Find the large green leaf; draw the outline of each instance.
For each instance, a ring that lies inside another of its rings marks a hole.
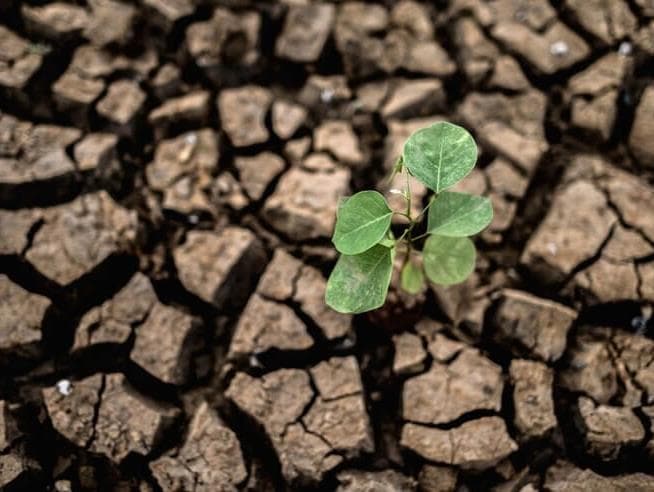
[[[402,289],[411,294],[417,294],[422,291],[425,285],[425,278],[423,270],[421,266],[416,264],[409,260],[402,269],[400,277]]]
[[[462,282],[474,271],[476,254],[473,242],[468,237],[451,237],[432,235],[426,240],[423,251],[423,258],[424,268],[427,276],[432,282],[443,285],[450,285]]]
[[[474,235],[481,231],[491,223],[493,216],[493,211],[490,199],[486,197],[477,196],[464,193],[446,191],[438,195],[429,208],[427,232],[444,236],[461,237]]]
[[[345,255],[356,255],[369,249],[383,239],[390,226],[393,212],[388,206],[384,197],[377,191],[362,191],[350,197],[339,207],[335,229],[332,240],[337,250]]]
[[[339,312],[354,314],[376,309],[384,304],[392,275],[394,250],[381,245],[375,245],[370,249],[358,255],[341,255],[328,280],[326,289],[325,300],[328,306]]]
[[[415,132],[409,137],[404,146],[403,153],[403,163],[413,175],[430,189],[438,193],[452,186],[465,177],[473,168],[477,159],[477,147],[470,133],[460,126],[445,122],[439,122]]]

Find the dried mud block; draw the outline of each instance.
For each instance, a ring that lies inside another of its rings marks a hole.
[[[3,232],[0,235],[0,255],[21,255],[30,242],[29,238],[32,228],[38,223],[41,218],[41,213],[37,210],[24,210],[12,211],[0,210],[0,230]]]
[[[522,199],[526,193],[529,183],[529,178],[518,168],[513,165],[506,159],[499,157],[491,162],[483,171],[487,178],[490,189],[496,194],[516,200]]]
[[[119,139],[116,135],[109,133],[89,133],[82,140],[75,145],[73,152],[74,157],[78,170],[82,172],[99,171],[105,175],[112,167],[120,167],[117,158],[117,147]]]
[[[313,346],[314,342],[306,327],[290,307],[280,303],[267,300],[255,293],[248,302],[236,326],[229,350],[229,355],[233,358],[245,355],[261,353],[271,349],[284,350],[305,350]]]
[[[181,89],[182,84],[181,71],[179,67],[173,63],[166,63],[157,70],[152,77],[149,84],[154,95],[160,100],[164,100],[172,97],[178,94]]]
[[[423,79],[402,81],[398,81],[395,87],[381,109],[381,115],[387,119],[400,119],[413,118],[432,114],[436,111],[444,108],[446,97],[445,91],[442,82],[438,79]]]
[[[451,467],[434,465],[430,464],[425,464],[421,469],[418,478],[419,486],[419,490],[426,492],[455,492],[458,478],[458,470]]]
[[[184,124],[201,127],[206,124],[210,110],[209,91],[196,91],[174,98],[169,99],[164,102],[158,107],[151,111],[148,117],[149,123],[154,126],[159,134],[163,134],[167,132],[168,128],[173,125]]]
[[[37,462],[27,457],[23,449],[19,449],[12,452],[0,455],[0,489],[8,491],[21,490],[37,490],[43,486],[43,481],[40,477],[41,470]]]
[[[433,39],[434,35],[434,26],[430,16],[430,12],[424,5],[413,0],[401,0],[394,5],[390,13],[390,20],[395,26],[406,29],[411,32],[418,39]]]
[[[40,6],[23,5],[21,9],[23,20],[28,31],[34,34],[55,42],[62,42],[79,36],[89,23],[89,18],[88,11],[84,8],[80,6],[63,2],[53,2]]]
[[[522,92],[526,91],[530,88],[530,84],[519,64],[513,57],[506,55],[500,55],[497,59],[490,79],[488,85],[492,88],[496,88],[509,91]]]
[[[502,371],[500,367],[474,350],[468,349],[463,351],[449,364],[434,362],[428,372],[408,379],[404,384],[402,395],[402,414],[404,419],[413,422],[431,424],[446,424],[470,412],[478,410],[500,411],[503,387]]]
[[[522,437],[528,439],[541,438],[557,427],[557,420],[554,412],[553,389],[553,371],[541,362],[513,359],[511,363],[509,372],[513,388],[513,399],[515,411],[514,422]]]
[[[444,363],[450,361],[463,350],[468,347],[465,343],[455,340],[449,338],[440,333],[427,335],[430,340],[428,346],[428,351],[430,354],[436,361]]]
[[[536,31],[525,25],[514,20],[502,20],[492,28],[491,35],[509,50],[527,61],[536,71],[549,75],[570,67],[586,58],[590,53],[590,49],[586,42],[563,23],[559,21],[552,22],[541,32]]]
[[[544,490],[548,492],[601,491],[599,490],[626,492],[651,492],[653,476],[642,473],[624,474],[607,477],[598,474],[589,469],[581,469],[568,462],[559,460],[547,470],[545,477]]]
[[[282,466],[282,473],[288,482],[308,483],[320,481],[325,473],[337,466],[345,457],[354,458],[365,452],[372,452],[374,445],[362,393],[348,394],[324,380],[328,371],[333,370],[336,378],[354,390],[360,380],[358,366],[349,359],[333,359],[312,369],[320,382],[318,395],[314,395],[310,384],[309,375],[304,371],[293,369],[283,369],[267,374],[258,380],[240,372],[234,377],[225,395],[264,428],[276,451]]]
[[[93,308],[83,316],[76,331],[73,349],[78,349],[97,343],[124,343],[129,339],[134,327],[139,325],[146,320],[154,305],[158,303],[156,294],[149,279],[141,273],[136,273],[122,289],[112,298],[106,301],[102,305]]]
[[[314,148],[318,151],[326,151],[330,153],[338,160],[354,167],[363,165],[365,162],[365,157],[361,149],[358,137],[354,132],[351,125],[345,121],[332,120],[324,122],[314,130]]]
[[[66,285],[89,273],[110,256],[126,252],[135,239],[137,230],[137,217],[135,212],[129,211],[116,203],[106,192],[101,191],[81,196],[71,203],[43,210],[43,223],[36,233],[32,243],[25,255],[26,259],[45,276],[62,285]]]
[[[29,292],[13,282],[6,275],[0,274],[0,349],[12,349],[24,344],[40,342],[41,338],[41,326],[46,313],[51,304],[50,300],[42,296]]]
[[[566,6],[572,13],[577,22],[586,30],[602,41],[605,45],[612,45],[633,34],[637,27],[638,23],[627,2],[621,1],[617,1],[605,3],[600,0],[566,0]]]
[[[346,169],[338,169],[331,173],[319,172],[314,174],[301,169],[293,168],[282,176],[273,195],[265,203],[263,209],[264,218],[275,229],[294,241],[300,241],[322,237],[329,237],[332,233],[339,199],[349,192],[350,171]]]
[[[118,463],[131,453],[146,455],[153,451],[176,419],[178,414],[177,410],[160,408],[135,396],[132,389],[127,387],[123,376],[119,374],[106,375],[95,427],[95,436],[89,447],[91,451],[103,454]]]
[[[650,262],[644,264],[638,265],[638,273],[641,280],[640,292],[644,299],[651,301],[654,301],[654,262]]]
[[[80,138],[81,133],[78,129],[51,125],[33,125],[9,115],[0,115],[0,187],[0,201],[12,204],[12,209],[19,203],[17,196],[22,200],[42,200],[48,197],[63,196],[74,188],[77,170],[74,162],[67,156],[66,147]]]
[[[603,460],[608,461],[616,459],[625,447],[638,445],[645,438],[645,431],[640,420],[630,408],[604,405],[597,405],[590,399],[586,397],[581,397],[578,402],[578,425],[583,436],[587,452]]]
[[[331,31],[335,16],[335,6],[328,3],[314,3],[307,5],[293,5],[289,8],[282,31],[276,40],[275,51],[276,56],[300,63],[305,63],[317,61],[321,54]]]
[[[195,412],[185,442],[176,453],[166,454],[149,465],[156,480],[164,492],[171,492],[180,490],[191,491],[232,491],[248,477],[239,441],[235,433],[225,425],[213,409],[206,403],[202,403]]]
[[[654,86],[649,86],[643,93],[635,113],[634,121],[629,138],[629,148],[643,166],[650,168],[654,168],[654,143],[651,137],[654,132]]]
[[[18,422],[11,413],[12,409],[12,405],[8,402],[4,400],[0,400],[0,452],[3,452],[12,446],[15,441],[23,435],[22,431],[19,429]]]
[[[581,391],[593,398],[597,402],[608,403],[618,390],[618,377],[612,361],[612,355],[605,341],[596,339],[587,331],[579,334],[575,339],[570,351],[568,364],[560,373],[560,384],[565,388],[571,391]]]
[[[617,218],[609,206],[606,195],[594,183],[587,181],[575,181],[556,192],[548,213],[535,232],[529,239],[521,257],[521,263],[525,264],[531,271],[549,283],[556,283],[566,278],[582,263],[594,257],[606,239]]]
[[[220,308],[233,303],[239,304],[251,290],[257,276],[264,267],[265,255],[260,241],[248,230],[236,227],[228,227],[219,232],[201,231],[190,231],[184,244],[177,247],[173,254],[180,280],[185,288],[203,300]]]
[[[256,291],[267,298],[282,302],[292,298],[296,290],[296,282],[303,264],[302,262],[285,251],[280,248],[275,250],[272,259],[267,266],[260,280]]]
[[[380,471],[345,470],[338,473],[337,478],[339,485],[336,489],[336,492],[360,492],[364,491],[395,492],[416,492],[416,484],[415,480],[391,469]]]
[[[54,101],[59,111],[72,113],[72,117],[75,123],[81,126],[87,124],[88,118],[88,113],[93,104],[101,95],[105,89],[105,82],[100,79],[91,79],[82,76],[74,70],[67,70],[51,87]]]
[[[156,148],[153,161],[146,168],[146,176],[148,184],[152,189],[163,193],[162,208],[182,214],[188,214],[194,212],[199,212],[215,213],[215,208],[210,199],[210,192],[213,182],[213,174],[217,168],[219,158],[218,139],[214,131],[208,128],[188,132],[172,139],[161,141]]]
[[[393,364],[393,372],[396,374],[414,374],[421,371],[424,367],[427,354],[424,348],[420,337],[411,333],[406,332],[393,337],[393,341],[395,348]]]
[[[458,113],[466,125],[475,130],[483,146],[487,146],[494,152],[516,164],[529,176],[533,175],[537,165],[549,147],[544,132],[544,124],[546,109],[546,97],[539,91],[531,90],[524,93],[512,96],[496,93],[473,93],[468,95],[458,108]]]
[[[271,152],[263,152],[251,157],[240,156],[234,158],[234,165],[238,170],[241,184],[248,195],[252,200],[257,201],[261,199],[270,185],[275,179],[284,169],[286,165],[283,159],[277,155]]]
[[[481,28],[475,20],[466,16],[459,19],[454,23],[453,40],[458,50],[458,57],[462,66],[463,71],[468,79],[474,84],[478,84],[490,74],[500,53],[496,45],[488,39]]]
[[[416,40],[410,45],[408,53],[408,59],[404,62],[403,66],[407,71],[439,77],[448,77],[452,75],[456,72],[456,65],[449,56],[446,50],[442,48],[439,44],[431,40]]]
[[[219,208],[230,208],[239,212],[249,205],[250,201],[239,181],[235,178],[233,174],[228,171],[224,171],[216,177],[212,184],[211,191],[212,200]]]
[[[104,46],[114,43],[120,45],[126,45],[131,38],[133,31],[133,27],[137,18],[137,11],[135,7],[129,4],[113,0],[89,0],[88,4],[91,10],[89,19],[84,32],[84,36],[95,45],[100,46]]]
[[[323,111],[331,106],[335,106],[352,99],[352,92],[348,84],[347,78],[342,75],[329,75],[325,76],[314,74],[309,76],[303,88],[296,98],[303,105],[309,107],[317,107]]]
[[[573,125],[594,136],[598,136],[604,140],[608,140],[612,133],[618,109],[618,98],[627,72],[631,64],[631,60],[627,57],[617,53],[610,53],[600,59],[585,70],[571,78],[568,87],[572,97],[571,118]]]
[[[147,10],[148,15],[146,16],[149,20],[163,29],[167,32],[171,30],[175,24],[183,18],[189,16],[194,12],[195,8],[194,4],[192,0],[142,0],[142,4]]]
[[[30,49],[30,43],[17,35],[5,27],[0,25],[0,87],[20,93],[26,88],[29,82],[41,66],[44,57]]]
[[[181,385],[187,382],[190,378],[191,363],[193,354],[199,347],[198,333],[200,328],[200,321],[175,308],[157,303],[152,308],[146,320],[137,328],[135,343],[130,355],[131,359],[151,374],[165,383]]]
[[[247,85],[237,88],[222,90],[218,97],[218,106],[222,128],[229,137],[232,144],[236,147],[245,147],[266,142],[270,138],[265,122],[265,118],[272,102],[272,95],[269,90],[262,87],[251,85]]]
[[[97,374],[78,381],[72,382],[69,387],[55,386],[43,389],[43,399],[49,416],[53,426],[60,434],[77,446],[84,448],[90,444],[95,432],[94,428],[97,408],[101,401],[105,375]]]
[[[108,121],[120,133],[129,135],[133,130],[137,118],[142,111],[145,102],[147,97],[145,92],[142,90],[137,82],[129,80],[118,80],[110,85],[105,95],[98,103],[96,107],[98,114]]]
[[[275,133],[280,138],[285,140],[291,138],[299,128],[303,126],[307,120],[308,112],[303,106],[284,100],[278,100],[273,103],[272,110],[272,126]]]
[[[562,305],[548,300],[539,298],[524,292],[507,289],[503,291],[494,318],[494,336],[497,341],[508,348],[517,356],[527,354],[547,362],[554,362],[560,358],[566,347],[568,332],[578,314],[573,310]]]
[[[363,389],[359,368],[356,358],[350,356],[348,357],[333,357],[316,365],[310,369],[311,376],[322,398],[327,401],[341,398],[347,396],[362,393]]]
[[[406,448],[411,450],[428,460],[458,466],[464,469],[483,470],[494,466],[519,448],[508,433],[504,421],[498,417],[484,417],[479,419],[467,422],[458,427],[448,430],[443,430],[410,423],[404,425],[402,430],[401,445]]]
[[[236,66],[242,69],[252,67],[258,62],[260,55],[258,49],[261,18],[259,13],[250,11],[235,13],[224,8],[219,7],[214,10],[212,17],[206,21],[193,23],[186,29],[186,47],[189,54],[199,68],[210,78],[215,81],[219,81],[224,74],[220,73],[227,67]]]

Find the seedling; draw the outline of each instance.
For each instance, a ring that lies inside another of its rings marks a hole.
[[[446,190],[468,175],[474,167],[477,159],[477,147],[473,138],[464,128],[447,122],[441,122],[414,132],[405,143],[402,154],[394,167],[391,179],[398,173],[406,173],[406,188],[400,192],[406,201],[406,211],[393,211],[381,193],[370,190],[362,191],[342,200],[337,212],[337,219],[332,241],[341,254],[328,280],[325,299],[330,308],[343,313],[361,313],[381,307],[385,302],[392,276],[396,254],[403,254],[400,275],[400,287],[411,294],[419,293],[426,285],[426,279],[436,284],[450,285],[462,282],[473,272],[476,258],[475,246],[469,237],[480,232],[489,225],[494,215],[489,198]],[[433,192],[423,210],[416,217],[412,216],[412,199],[408,176],[413,176]],[[397,239],[393,236],[391,225],[394,214],[403,216],[409,221]],[[426,233],[417,235],[413,232],[423,223],[426,215]],[[421,254],[417,249],[421,240],[425,239]]]

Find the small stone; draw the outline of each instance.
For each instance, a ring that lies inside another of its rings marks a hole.
[[[331,31],[335,16],[335,8],[332,4],[324,3],[314,3],[309,5],[295,5],[291,6],[285,20],[284,26],[276,42],[275,49],[276,56],[300,63],[315,62],[320,56],[327,39]]]
[[[391,94],[381,110],[382,116],[387,119],[394,118],[399,118],[403,119],[431,114],[436,110],[442,109],[445,102],[445,92],[442,84],[439,79],[414,80],[401,82]]]
[[[649,86],[643,93],[635,113],[634,121],[629,138],[629,147],[633,153],[643,166],[654,168],[654,143],[650,137],[654,131],[654,86]]]
[[[464,469],[483,470],[492,467],[518,449],[518,447],[508,434],[503,420],[498,417],[484,417],[479,419],[470,421],[450,430],[443,430],[410,423],[404,425],[402,430],[401,445],[413,451],[428,460],[458,466]]]
[[[296,132],[305,122],[308,114],[306,109],[299,105],[283,100],[278,100],[273,103],[272,110],[272,123],[273,129],[277,136],[285,140],[291,138]]]
[[[23,5],[21,9],[22,16],[28,30],[38,35],[53,41],[64,41],[73,38],[81,33],[87,26],[89,21],[88,12],[83,7],[63,2],[54,2],[39,6]]]
[[[495,330],[495,338],[502,344],[508,346],[516,356],[526,353],[548,362],[553,362],[559,359],[565,350],[568,332],[576,318],[576,312],[560,304],[533,296],[524,292],[506,289],[502,292],[502,296],[496,311],[494,322]]]
[[[239,441],[235,433],[224,424],[213,409],[204,401],[197,409],[190,424],[190,428],[184,443],[176,454],[167,454],[151,463],[150,468],[159,485],[164,491],[183,490],[232,490],[247,478],[247,472]]]
[[[604,405],[597,405],[589,398],[581,397],[578,402],[581,431],[585,440],[587,452],[603,460],[608,461],[616,459],[623,448],[639,444],[645,438],[645,431],[639,419],[630,408]]]
[[[245,147],[266,142],[270,136],[265,124],[265,118],[272,101],[272,94],[265,88],[252,85],[248,85],[237,88],[222,90],[218,97],[218,105],[222,127],[235,147]]]
[[[71,203],[43,210],[44,223],[37,231],[25,257],[38,271],[61,285],[67,285],[91,271],[112,255],[126,251],[136,238],[137,222],[136,213],[128,210],[119,205],[104,191],[83,195]]]
[[[238,169],[241,183],[245,191],[252,200],[257,201],[263,197],[265,192],[278,175],[283,171],[286,165],[283,159],[277,155],[271,152],[264,152],[251,157],[238,156],[234,160],[234,165]]]
[[[353,166],[362,166],[365,162],[365,158],[361,150],[358,138],[349,123],[345,121],[328,121],[323,123],[314,130],[314,148],[318,151],[326,151],[331,153],[334,157],[340,161]]]
[[[42,296],[29,292],[13,282],[5,274],[0,274],[0,349],[16,349],[22,345],[41,342],[41,327],[45,316],[51,304],[50,300]],[[0,218],[0,225],[3,223]]]
[[[541,438],[557,427],[557,421],[554,411],[554,406],[552,390],[553,386],[553,372],[544,363],[515,359],[511,361],[510,372],[511,382],[514,386],[513,397],[515,412],[514,422],[517,428],[526,439]]]
[[[393,470],[376,471],[345,470],[338,473],[337,478],[339,485],[334,492],[415,492],[416,488],[416,484],[413,479]]]
[[[222,308],[228,303],[238,303],[246,296],[264,265],[264,253],[258,239],[248,230],[236,227],[227,227],[219,233],[207,231],[190,231],[184,244],[174,250],[173,255],[180,279],[185,288],[206,302],[214,304],[217,308]],[[237,282],[239,289],[234,289]]]
[[[393,364],[393,372],[397,374],[415,374],[423,369],[425,360],[427,355],[420,338],[412,333],[404,333],[393,336],[393,342],[395,346],[395,352]]]
[[[334,227],[335,215],[339,199],[347,194],[349,189],[350,173],[347,169],[338,169],[331,173],[312,173],[301,169],[293,168],[282,176],[273,195],[264,203],[263,214],[267,222],[275,229],[296,241],[300,241],[331,236]]]
[[[138,83],[130,80],[120,80],[111,84],[108,89],[107,94],[99,102],[96,107],[99,114],[109,121],[121,128],[131,128],[131,126],[142,109],[146,99],[146,94],[140,87]]]
[[[474,350],[469,349],[462,351],[456,359],[448,365],[434,362],[430,370],[424,374],[413,377],[405,382],[402,397],[402,413],[405,420],[421,423],[436,424],[448,423],[470,412],[477,410],[500,410],[503,388],[502,371],[500,367]]]

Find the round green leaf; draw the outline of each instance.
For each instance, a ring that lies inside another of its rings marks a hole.
[[[393,254],[394,250],[380,245],[376,245],[363,253],[356,255],[341,255],[328,280],[325,297],[326,304],[338,312],[352,314],[360,313],[376,309],[384,304],[389,286],[393,267]]]
[[[431,190],[438,193],[452,186],[465,177],[473,168],[477,159],[477,147],[473,138],[468,131],[461,127],[447,122],[440,122],[414,132],[404,144],[403,155],[403,163],[415,177]]]
[[[402,289],[411,294],[417,294],[422,291],[425,285],[425,277],[422,269],[420,265],[416,265],[412,261],[408,261],[404,266],[401,272],[401,285]]]
[[[423,258],[424,268],[427,276],[432,282],[443,285],[450,285],[462,282],[474,271],[476,254],[473,242],[468,237],[449,237],[433,235],[426,240],[423,252]]]
[[[464,193],[446,191],[437,196],[429,208],[427,231],[441,236],[462,237],[477,234],[491,223],[493,216],[493,211],[490,198],[472,195]]]
[[[388,206],[384,197],[377,191],[362,191],[352,196],[342,203],[338,211],[335,229],[332,240],[336,248],[340,253],[348,255],[356,255],[369,249],[383,239],[390,226],[392,217],[392,211]]]

